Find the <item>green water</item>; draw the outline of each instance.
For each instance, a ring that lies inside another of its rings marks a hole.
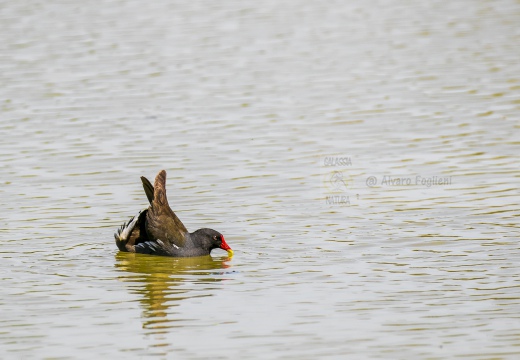
[[[42,2],[17,1],[0,5],[0,175],[0,276],[0,357],[7,359],[54,358],[329,359],[516,359],[520,354],[519,154],[520,72],[520,4],[516,1],[411,2],[407,1],[267,1],[257,3],[164,1]],[[169,203],[190,231],[207,226],[222,232],[236,254],[231,260],[219,249],[207,258],[175,259],[118,253],[112,236],[117,227],[148,205],[139,177],[153,178],[160,169],[167,169]]]

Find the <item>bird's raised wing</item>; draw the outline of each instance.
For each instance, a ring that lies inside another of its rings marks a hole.
[[[163,170],[157,174],[153,188],[153,198],[151,195],[150,183],[146,178],[142,178],[144,189],[150,202],[150,206],[146,215],[146,230],[149,240],[166,242],[175,247],[184,247],[185,243],[185,237],[188,232],[185,226],[170,208],[166,195],[166,172]]]

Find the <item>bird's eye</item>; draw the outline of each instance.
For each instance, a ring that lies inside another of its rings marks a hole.
[[[214,238],[212,239],[217,240],[217,236],[216,235],[212,237]]]

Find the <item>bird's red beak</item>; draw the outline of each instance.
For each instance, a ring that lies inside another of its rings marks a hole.
[[[227,251],[229,257],[232,257],[233,255],[233,251],[230,247],[226,242],[223,235],[221,235],[222,242],[220,248]]]

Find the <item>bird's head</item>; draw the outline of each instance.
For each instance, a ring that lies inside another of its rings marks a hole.
[[[212,229],[206,228],[196,230],[193,234],[198,241],[200,241],[202,246],[208,248],[210,251],[216,248],[219,248],[227,251],[229,257],[233,256],[233,251],[230,247],[226,242],[223,235],[217,231]]]

